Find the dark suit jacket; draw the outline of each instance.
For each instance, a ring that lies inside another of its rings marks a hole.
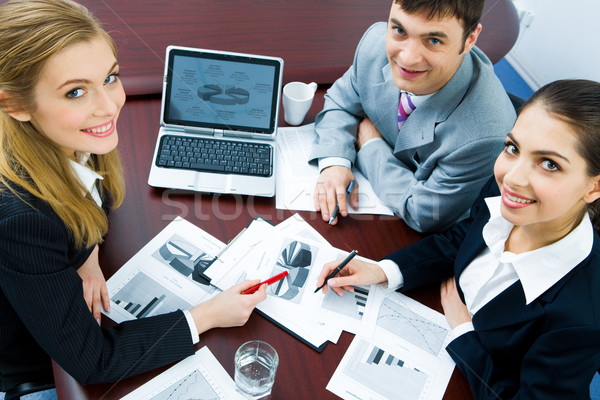
[[[22,200],[0,185],[0,390],[5,391],[18,384],[42,376],[52,374],[50,357],[81,383],[115,381],[192,355],[194,350],[187,322],[181,311],[165,315],[127,322],[110,329],[100,328],[90,312],[83,298],[82,281],[76,271],[88,257],[92,249],[75,248],[66,227],[48,204],[22,191]]]
[[[527,305],[521,284],[517,281],[478,311],[473,318],[474,331],[465,334],[449,343],[447,350],[469,382],[476,399],[589,399],[589,386],[593,376],[600,366],[600,238],[595,232],[593,248],[588,257],[531,304]],[[445,233],[428,237],[387,257],[399,265],[405,281],[404,290],[430,283],[440,282],[447,277],[460,275],[473,259],[483,251],[486,246],[481,232],[490,217],[484,198],[498,195],[499,191],[493,178],[485,187],[472,209],[470,218],[458,224]]]

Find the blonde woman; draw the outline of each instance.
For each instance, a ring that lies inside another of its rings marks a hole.
[[[69,0],[17,0],[0,5],[0,262],[0,391],[10,390],[25,382],[51,377],[51,357],[81,383],[115,381],[192,355],[200,333],[215,327],[239,326],[245,323],[257,303],[266,297],[264,286],[253,295],[241,295],[257,281],[244,282],[191,309],[129,322],[108,330],[99,326],[101,308],[109,306],[105,282],[98,261],[98,247],[108,228],[107,212],[121,205],[125,192],[122,169],[116,148],[118,140],[117,120],[126,98],[120,82],[115,44],[99,23],[85,8]]]
[[[469,382],[476,399],[589,399],[589,384],[600,365],[600,200],[600,83],[582,80],[565,80],[548,84],[536,92],[523,106],[512,130],[507,136],[504,150],[496,160],[494,174],[473,206],[470,217],[442,234],[433,235],[391,254],[377,264],[353,261],[343,270],[341,276],[327,282],[340,295],[352,285],[387,283],[390,288],[404,290],[441,281],[441,302],[453,336],[446,349]],[[336,262],[326,264],[319,279],[319,286],[334,267]]]

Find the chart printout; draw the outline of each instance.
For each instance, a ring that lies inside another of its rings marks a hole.
[[[448,342],[450,329],[443,315],[398,292],[384,290],[380,287],[374,287],[369,295],[374,297],[378,311],[369,315],[371,331],[365,331],[355,337],[327,386],[328,390],[345,399],[434,400],[442,399],[455,365],[445,348]]]

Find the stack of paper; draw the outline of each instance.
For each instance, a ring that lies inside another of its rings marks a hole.
[[[355,333],[363,327],[362,321],[366,321],[365,316],[372,303],[369,299],[369,288],[360,288],[353,294],[341,297],[331,291],[326,295],[321,291],[314,293],[323,264],[346,256],[348,252],[334,248],[297,214],[275,227],[261,218],[255,220],[228,245],[226,249],[208,269],[206,274],[214,285],[224,290],[246,279],[257,279],[262,280],[288,270],[288,276],[267,288],[268,299],[259,304],[257,308],[271,319],[315,348],[320,349],[329,341],[336,343],[343,329]]]

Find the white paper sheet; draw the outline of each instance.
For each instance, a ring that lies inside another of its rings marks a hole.
[[[214,262],[215,257],[224,246],[222,242],[182,218],[177,217],[115,273],[107,282],[108,291],[111,302],[111,312],[102,312],[117,323],[128,320],[166,313],[180,309],[189,309],[221,292],[215,287],[202,281],[202,272]]]
[[[277,138],[277,160],[276,197],[276,208],[303,211],[315,211],[313,200],[314,189],[319,173],[318,166],[308,163],[309,152],[315,135],[313,123],[305,126],[279,128]],[[362,214],[372,214],[393,215],[392,211],[380,201],[374,192],[370,184],[361,172],[357,168],[351,169],[359,186],[359,209],[355,210],[349,207],[349,213]]]
[[[218,259],[205,273],[212,279],[211,283],[224,290],[246,279],[254,279],[263,280],[287,270],[289,275],[285,278],[267,287],[268,298],[256,307],[281,325],[288,329],[312,345],[318,348],[329,340],[335,343],[341,334],[341,330],[328,324],[315,311],[315,301],[311,298],[319,296],[313,293],[320,269],[324,262],[333,259],[336,253],[327,242],[316,242],[306,239],[307,234],[317,240],[319,235],[307,228],[303,219],[297,217],[284,225],[284,232],[259,218],[255,220],[229,244],[226,251],[221,254]]]
[[[399,293],[386,291],[377,287],[376,299],[378,311],[369,317],[370,332],[364,332],[367,336],[356,335],[326,388],[344,399],[429,400],[437,400],[442,399],[455,365],[445,348],[448,342],[450,329],[443,315]]]
[[[288,277],[267,287],[268,298],[256,307],[281,325],[290,330],[315,347],[319,347],[328,340],[336,344],[343,329],[353,334],[365,328],[368,321],[366,317],[374,308],[374,304],[369,295],[369,287],[357,287],[354,293],[347,292],[344,296],[338,296],[333,290],[324,295],[322,290],[315,293],[317,280],[323,265],[327,262],[345,257],[349,253],[332,247],[327,241],[297,214],[277,226],[273,226],[260,219],[255,220],[235,240],[211,267],[205,273],[211,277],[213,284],[222,289],[230,287],[245,279],[255,279],[264,280],[286,270],[290,273]]]
[[[127,395],[121,400],[156,400],[179,399],[246,400],[247,397],[236,391],[235,383],[222,366],[205,345],[193,355],[181,361]]]

